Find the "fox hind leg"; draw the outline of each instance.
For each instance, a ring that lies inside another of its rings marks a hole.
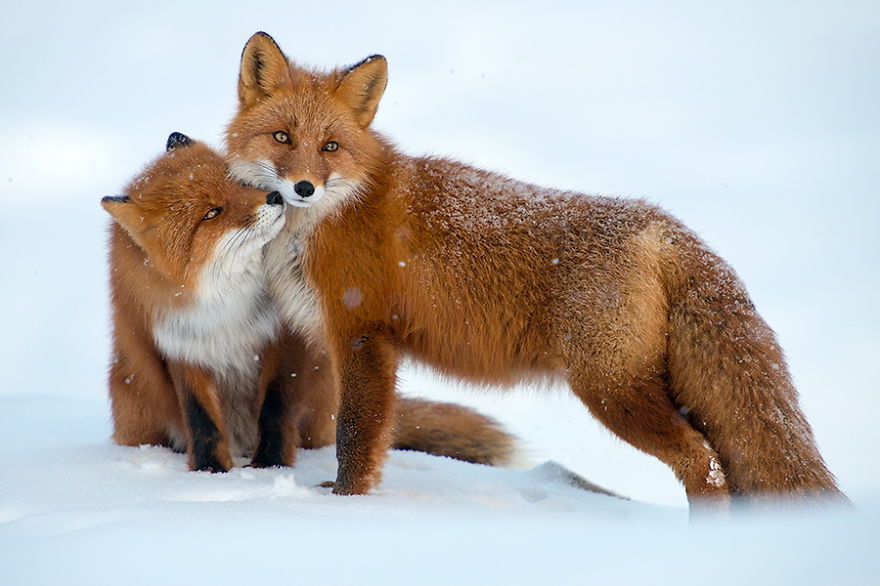
[[[156,445],[184,449],[183,424],[174,386],[161,361],[151,348],[137,348],[138,360],[132,360],[128,353],[117,347],[108,379],[113,421],[113,438],[116,443],[127,446]]]
[[[570,380],[572,390],[598,420],[616,435],[636,448],[661,460],[671,468],[678,479],[683,483],[691,506],[703,510],[728,508],[730,496],[720,458],[702,434],[691,426],[669,398],[663,378],[653,374],[642,377],[633,377],[623,383],[616,377],[603,377],[590,373],[575,377]]]

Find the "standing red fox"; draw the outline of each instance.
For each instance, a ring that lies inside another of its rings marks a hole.
[[[284,329],[265,289],[261,248],[280,232],[284,222],[283,201],[277,191],[268,194],[228,181],[225,158],[204,145],[175,132],[168,138],[167,152],[130,183],[123,196],[105,197],[101,203],[114,219],[110,247],[114,355],[109,378],[115,441],[125,445],[156,444],[188,451],[191,470],[228,471],[235,456],[249,456],[255,466],[291,466],[297,447],[321,447],[335,442],[335,417],[339,401],[338,385],[324,356]],[[511,455],[514,441],[491,420],[460,406],[411,399],[401,400],[394,440],[397,447],[420,450],[474,462],[498,464]]]
[[[309,338],[325,338],[343,387],[338,427],[336,494],[366,493],[377,483],[390,435],[396,369],[402,356],[411,356],[449,374],[484,384],[507,385],[523,380],[563,379],[597,419],[622,439],[667,463],[684,485],[691,504],[703,502],[724,506],[732,495],[752,498],[843,497],[819,454],[774,334],[757,313],[734,271],[674,217],[642,201],[589,196],[541,188],[449,160],[404,156],[370,127],[388,78],[385,58],[376,55],[348,68],[322,73],[291,64],[268,34],[256,33],[244,47],[238,89],[241,108],[227,129],[231,174],[241,182],[266,190],[278,190],[292,207],[281,235],[267,246],[269,286],[286,320]]]

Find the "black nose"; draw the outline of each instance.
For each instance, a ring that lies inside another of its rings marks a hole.
[[[283,199],[281,195],[278,191],[274,191],[267,194],[267,203],[271,205],[279,205],[283,204]]]
[[[300,181],[294,185],[294,191],[299,195],[304,198],[313,195],[315,191],[315,187],[311,182],[307,181]]]

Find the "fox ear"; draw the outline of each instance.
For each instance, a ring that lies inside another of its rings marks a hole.
[[[143,243],[141,237],[144,230],[143,221],[143,215],[138,206],[134,204],[129,196],[125,195],[118,195],[114,196],[106,196],[101,199],[101,205],[112,217],[115,222],[121,226],[138,245],[143,248]]]
[[[166,152],[174,150],[177,148],[191,145],[194,141],[187,136],[179,132],[172,132],[169,136],[166,142]]]
[[[127,230],[133,222],[135,210],[136,206],[132,202],[128,195],[116,195],[114,196],[104,196],[101,200],[101,205],[113,218],[118,223]]]
[[[242,53],[238,86],[239,104],[241,108],[247,108],[267,97],[279,88],[291,83],[288,60],[272,37],[264,32],[257,32],[247,42]]]
[[[387,85],[387,61],[382,55],[372,55],[343,72],[338,86],[334,94],[351,108],[355,118],[362,128],[366,128],[372,121],[377,111],[379,102]]]

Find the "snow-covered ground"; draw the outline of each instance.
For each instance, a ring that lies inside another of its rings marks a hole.
[[[278,580],[329,583],[764,583],[865,584],[880,581],[880,474],[874,449],[880,442],[878,313],[880,230],[880,7],[874,2],[645,2],[497,2],[387,3],[152,3],[129,7],[115,2],[7,3],[3,7],[0,109],[0,373],[0,584],[234,583]],[[333,451],[303,452],[293,470],[236,470],[226,475],[188,473],[183,457],[158,448],[127,449],[112,445],[104,384],[109,332],[104,250],[106,219],[97,201],[116,192],[178,130],[218,145],[223,126],[234,111],[238,60],[242,44],[256,29],[271,32],[291,58],[332,67],[381,51],[390,61],[390,84],[376,122],[408,152],[445,154],[548,186],[647,198],[674,212],[733,264],[782,342],[824,456],[857,507],[854,512],[827,511],[689,523],[682,490],[665,467],[612,438],[563,390],[520,389],[498,393],[469,389],[410,365],[403,373],[402,392],[473,404],[500,419],[519,436],[535,469],[498,470],[412,453],[393,454],[380,489],[368,497],[337,498],[314,485],[335,475]],[[624,501],[567,486],[548,459],[634,500]]]

